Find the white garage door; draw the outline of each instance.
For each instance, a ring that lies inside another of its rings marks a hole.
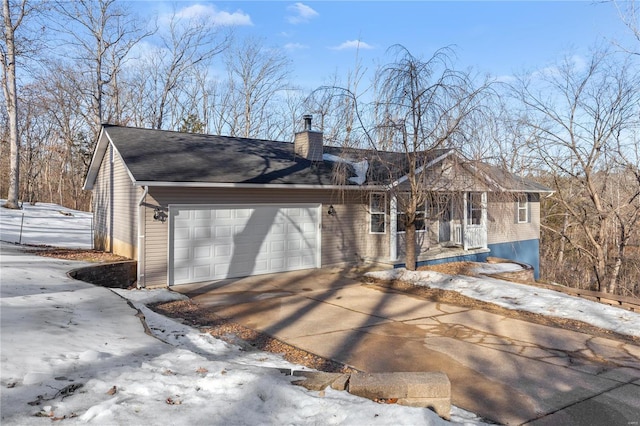
[[[319,267],[320,252],[319,205],[255,206],[226,206],[182,206],[170,208],[170,284],[180,284],[295,270]]]

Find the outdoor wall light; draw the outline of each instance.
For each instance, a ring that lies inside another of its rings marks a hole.
[[[336,211],[333,206],[334,205],[330,205],[330,206],[327,213],[328,213],[329,216],[334,216],[336,215]]]
[[[163,223],[166,221],[167,217],[167,215],[161,208],[157,207],[154,209],[154,213],[153,218],[155,221],[159,221]]]

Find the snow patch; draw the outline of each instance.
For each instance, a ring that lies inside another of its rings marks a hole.
[[[323,160],[333,162],[345,163],[351,165],[354,169],[356,176],[348,178],[350,181],[355,183],[358,185],[363,185],[366,180],[366,175],[368,170],[369,164],[367,159],[364,159],[359,162],[334,155],[330,154],[323,154]]]
[[[574,318],[593,325],[622,334],[640,337],[640,314],[547,289],[519,284],[488,277],[453,276],[432,271],[410,271],[403,268],[371,272],[365,274],[375,279],[388,280],[400,280],[416,285],[447,290],[455,291],[472,298],[496,304],[508,309],[521,310],[561,318]]]

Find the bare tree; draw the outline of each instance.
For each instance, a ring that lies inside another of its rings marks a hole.
[[[362,82],[367,70],[362,66],[358,52],[355,58],[355,64],[353,69],[348,71],[346,82],[343,83],[337,74],[330,77],[329,83],[318,90],[313,91],[305,101],[306,110],[319,118],[319,127],[323,132],[325,140],[329,145],[348,147],[358,147],[363,144],[366,148],[370,145],[361,137],[358,130],[359,124],[356,115],[356,105],[367,91],[360,92]],[[343,88],[347,91],[339,90],[332,90],[336,88]],[[349,96],[343,96],[346,92]]]
[[[227,55],[227,66],[230,90],[236,106],[229,121],[232,125],[231,134],[246,137],[271,137],[266,130],[269,126],[270,120],[274,119],[271,109],[276,105],[280,92],[288,87],[289,61],[285,55],[279,50],[265,47],[261,40],[248,38],[241,44],[230,50]]]
[[[117,76],[121,69],[132,48],[143,39],[152,34],[154,30],[145,30],[142,23],[128,10],[115,0],[78,0],[73,2],[63,1],[56,1],[56,11],[64,19],[59,28],[60,32],[67,35],[69,44],[75,48],[79,64],[86,67],[92,77],[92,83],[89,88],[77,88],[90,98],[90,106],[92,139],[96,138],[103,121],[112,118],[105,115],[106,110],[105,97],[109,85],[116,85],[115,95],[118,96],[117,83]]]
[[[570,261],[578,263],[585,273],[597,290],[615,292],[618,286],[619,274],[624,262],[626,246],[639,223],[638,216],[640,186],[634,177],[637,172],[639,158],[631,143],[638,128],[640,97],[640,80],[628,63],[619,63],[607,51],[597,51],[585,62],[569,58],[557,66],[521,79],[516,89],[517,96],[524,107],[523,116],[528,117],[527,125],[535,135],[535,149],[552,175],[551,185],[556,192],[552,199],[558,209],[556,213],[563,221],[547,227],[547,231],[555,233],[570,244],[575,253]]]
[[[636,0],[625,1],[613,0],[613,4],[614,4],[622,22],[629,30],[638,43],[640,43],[640,3]],[[626,52],[636,55],[640,55],[640,48],[632,48],[621,46]]]
[[[2,85],[8,120],[10,147],[10,179],[7,200],[3,207],[14,209],[18,209],[19,186],[20,176],[20,140],[18,128],[18,99],[16,69],[17,56],[16,39],[16,33],[22,24],[30,9],[27,0],[22,0],[19,4],[10,5],[10,0],[3,0],[3,15],[2,38],[3,44],[0,44],[0,60],[2,64]]]
[[[416,246],[416,225],[425,219],[419,215],[419,207],[428,202],[429,193],[426,185],[430,170],[425,166],[436,149],[454,147],[465,138],[463,130],[466,123],[476,112],[480,111],[481,99],[487,88],[485,84],[475,87],[468,74],[455,70],[451,63],[453,52],[447,48],[439,50],[426,61],[413,56],[404,46],[394,46],[395,60],[380,69],[376,77],[377,84],[375,108],[378,120],[375,129],[379,133],[378,141],[384,141],[385,148],[404,153],[406,180],[402,187],[396,187],[399,211],[403,212],[406,243],[405,260],[407,269],[415,270],[417,261]],[[387,164],[390,177],[398,176],[398,164]]]
[[[179,105],[180,90],[185,90],[186,80],[196,72],[196,68],[201,67],[206,68],[213,57],[219,54],[227,48],[231,39],[231,34],[205,17],[185,17],[175,10],[168,21],[167,26],[159,31],[160,46],[142,59],[144,65],[138,70],[143,78],[147,80],[146,90],[150,98],[148,108],[152,110],[153,120],[152,127],[158,129],[166,128],[166,118],[168,111],[176,108],[168,108],[172,95]],[[177,126],[184,117],[174,117],[173,127]]]

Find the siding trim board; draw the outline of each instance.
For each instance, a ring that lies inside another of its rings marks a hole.
[[[230,189],[234,188],[238,189],[242,188],[251,189],[276,189],[299,190],[334,190],[381,191],[389,190],[386,186],[374,185],[369,186],[347,185],[320,185],[298,184],[264,184],[242,183],[201,182],[165,182],[143,181],[137,181],[133,180],[133,185],[138,186],[188,188],[225,188]]]

